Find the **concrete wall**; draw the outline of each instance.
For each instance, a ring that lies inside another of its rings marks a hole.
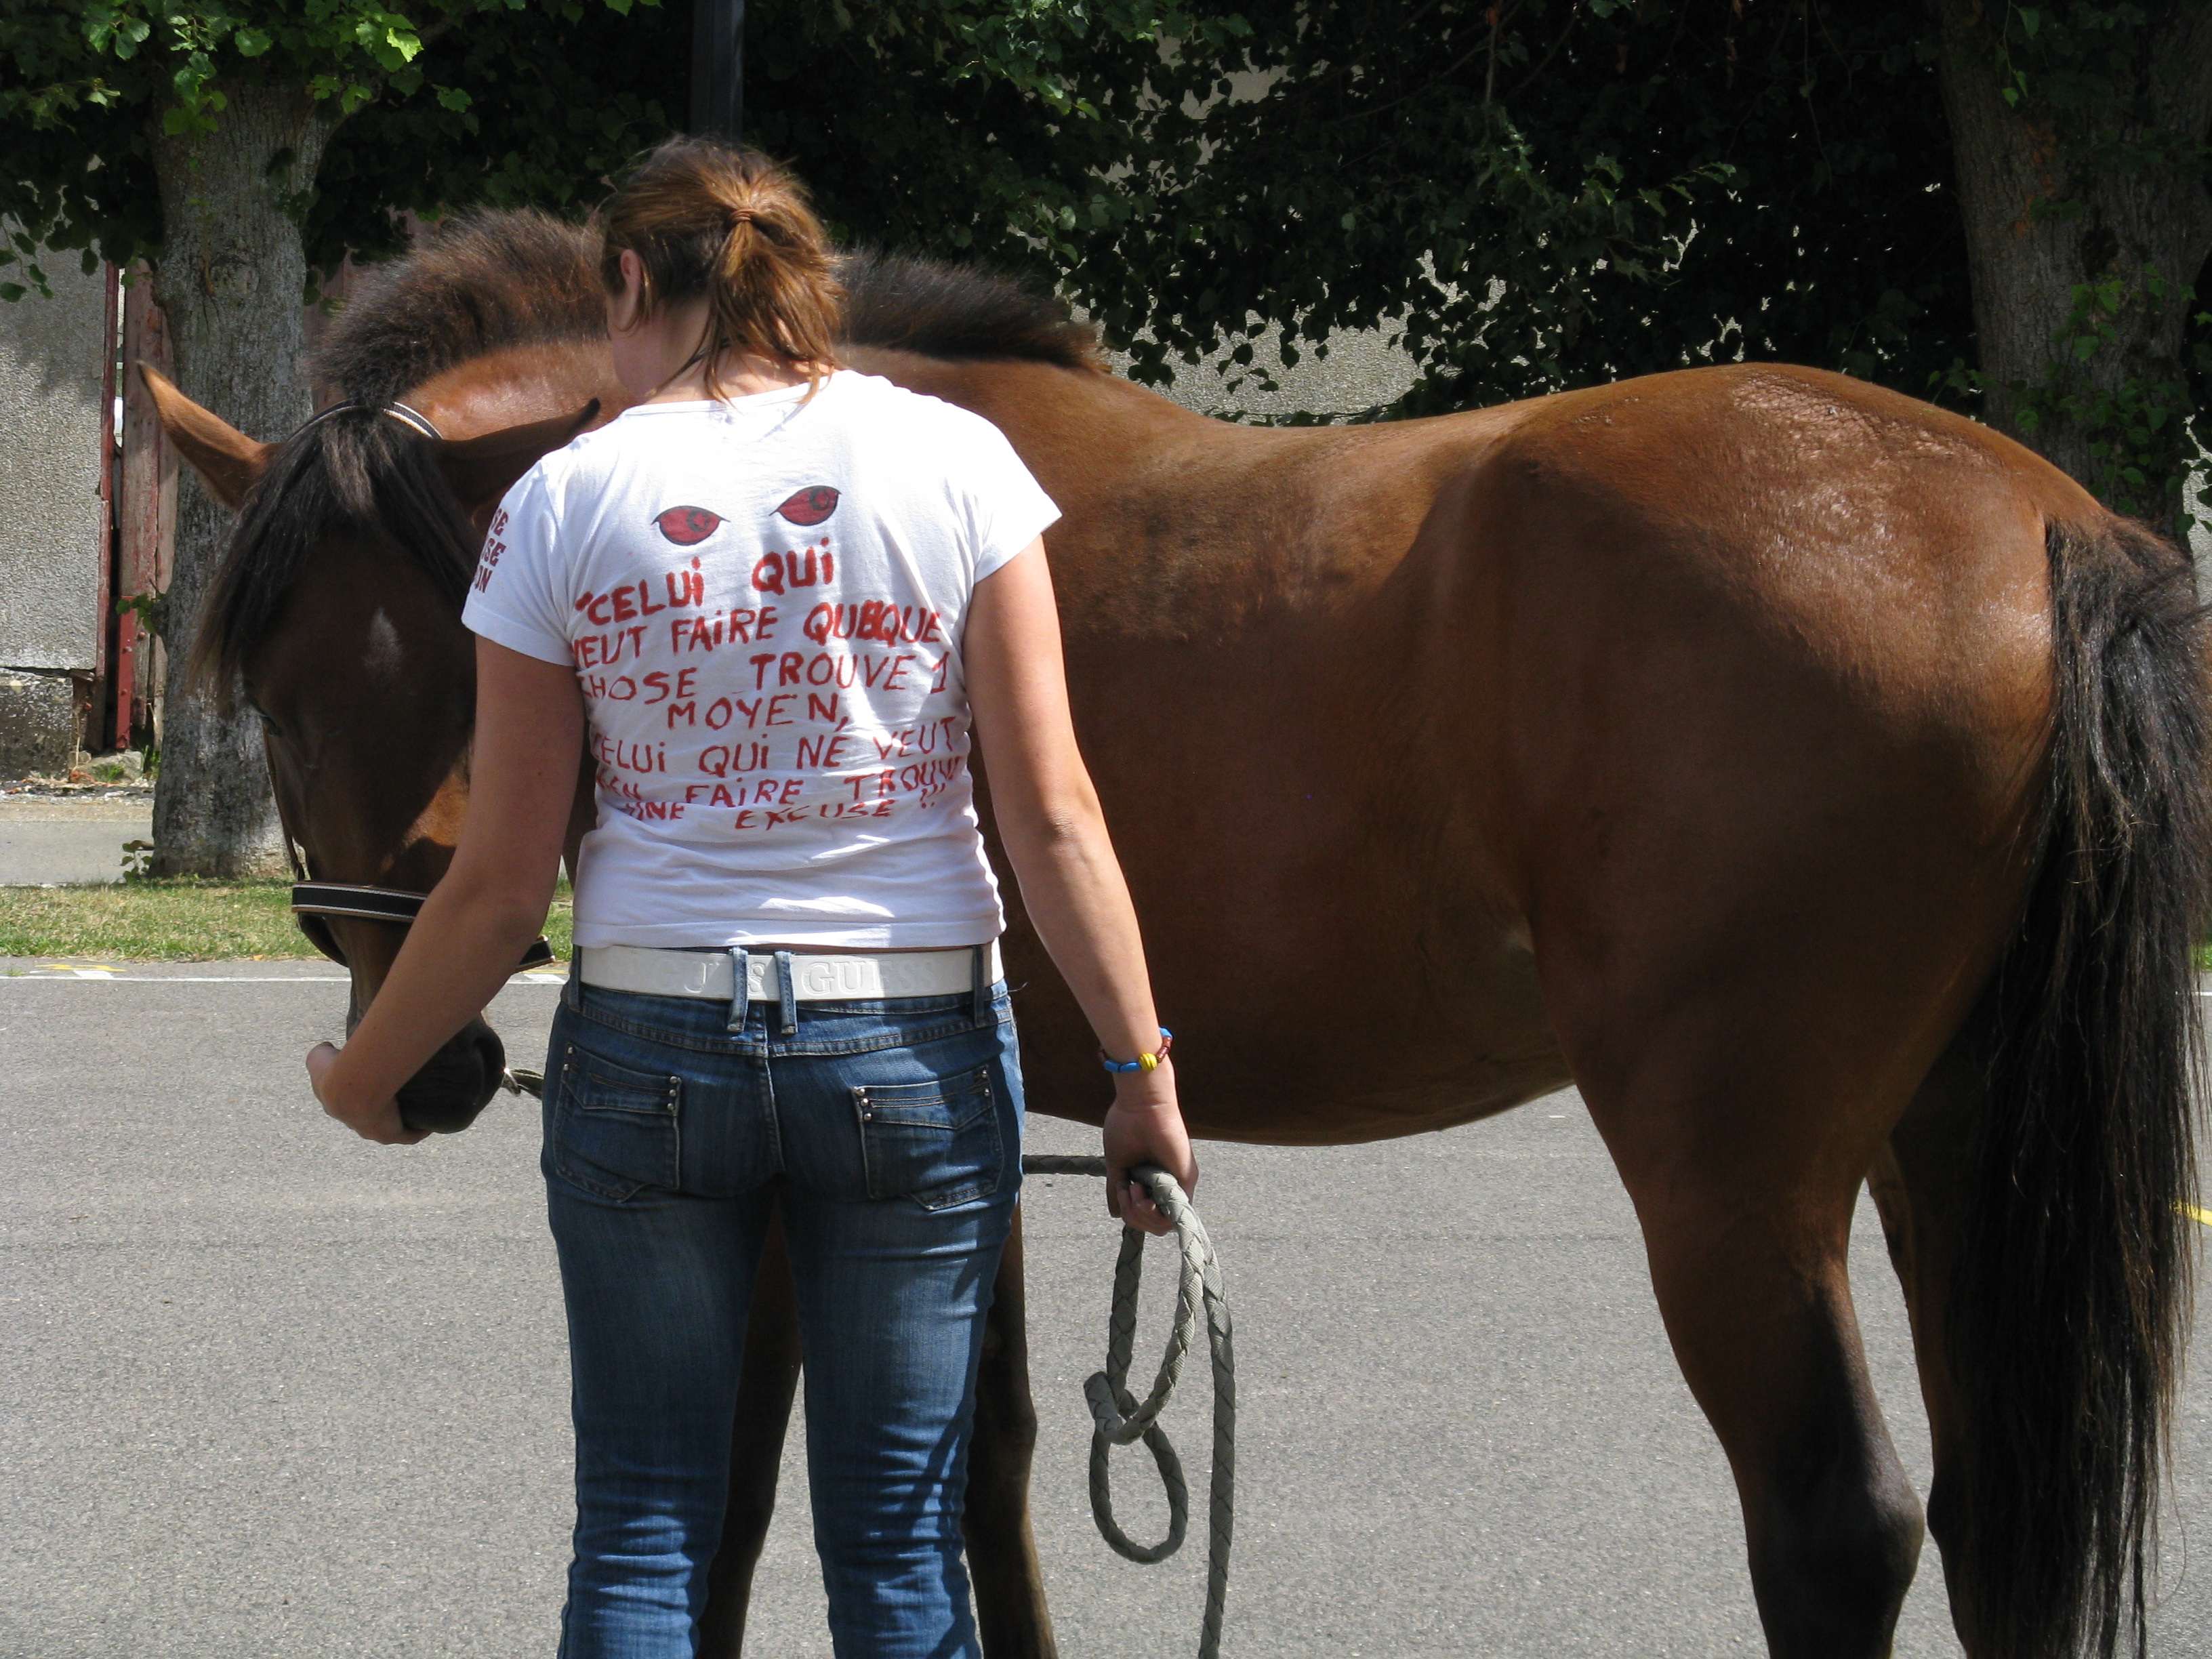
[[[2200,597],[2212,602],[2212,523],[2200,522],[2191,530],[2189,547],[2196,562]],[[2185,487],[2193,511],[2201,516],[2212,515],[2212,475],[2201,465],[2191,474]]]
[[[1218,357],[1191,366],[1175,362],[1176,383],[1162,391],[1175,402],[1199,412],[1230,419],[1278,418],[1292,413],[1341,416],[1357,414],[1394,401],[1408,391],[1418,375],[1409,356],[1391,344],[1388,330],[1335,331],[1329,338],[1329,356],[1321,359],[1303,347],[1301,362],[1285,370],[1275,360],[1279,329],[1271,327],[1255,344],[1255,362],[1270,368],[1278,391],[1262,391],[1260,376],[1231,366],[1227,379],[1217,372]],[[1126,374],[1128,359],[1116,354],[1115,367]]]
[[[102,622],[99,611],[105,506],[99,495],[104,412],[101,404],[106,296],[103,276],[82,274],[75,252],[41,259],[55,295],[0,303],[0,777],[66,768],[76,744],[76,697],[70,672],[90,672],[97,665]]]

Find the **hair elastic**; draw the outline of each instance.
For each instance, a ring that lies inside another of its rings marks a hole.
[[[1124,1062],[1115,1060],[1108,1055],[1102,1046],[1099,1052],[1102,1066],[1109,1073],[1122,1073],[1153,1071],[1165,1060],[1172,1046],[1173,1034],[1164,1027],[1160,1029],[1161,1044],[1155,1052],[1140,1054],[1134,1060]]]

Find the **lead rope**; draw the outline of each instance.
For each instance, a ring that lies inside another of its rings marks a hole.
[[[1188,1494],[1179,1458],[1158,1419],[1176,1389],[1203,1307],[1212,1359],[1214,1401],[1212,1457],[1209,1493],[1206,1597],[1199,1647],[1200,1659],[1217,1659],[1222,1631],[1233,1528],[1236,1402],[1231,1318],[1214,1249],[1199,1215],[1174,1177],[1155,1166],[1141,1165],[1130,1170],[1175,1226],[1181,1249],[1181,1277],[1171,1333],[1150,1395],[1140,1405],[1126,1386],[1133,1352],[1146,1233],[1125,1224],[1115,1276],[1106,1369],[1088,1378],[1083,1389],[1094,1420],[1088,1480],[1093,1515],[1102,1536],[1118,1554],[1142,1565],[1166,1560],[1180,1549],[1187,1536]],[[1127,1445],[1141,1438],[1152,1452],[1164,1486],[1170,1514],[1167,1537],[1157,1546],[1137,1545],[1122,1531],[1113,1514],[1109,1458],[1111,1445]],[[1106,1176],[1104,1158],[1031,1154],[1023,1158],[1024,1174]]]

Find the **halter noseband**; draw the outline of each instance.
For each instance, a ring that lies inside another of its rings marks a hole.
[[[333,916],[374,921],[407,927],[417,918],[428,895],[378,886],[300,879],[292,885],[290,908],[296,919]],[[543,966],[556,960],[549,942],[542,935],[530,946],[517,966],[517,971]],[[301,930],[327,957],[346,966],[325,929],[312,930],[301,921]]]
[[[297,878],[292,886],[290,908],[303,933],[325,955],[340,965],[348,965],[327,927],[307,919],[332,916],[370,920],[407,927],[417,918],[428,895],[372,885],[316,881],[309,878],[301,846],[286,819],[282,790],[274,790],[280,822]],[[393,420],[425,439],[441,442],[443,434],[426,416],[404,403],[395,400],[379,405],[356,401],[338,403],[315,413],[290,435],[295,439],[331,417],[350,412],[371,411]],[[518,970],[546,965],[556,960],[548,941],[541,936],[531,945],[518,965]]]

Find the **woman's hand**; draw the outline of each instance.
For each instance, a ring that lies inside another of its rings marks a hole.
[[[1104,1121],[1103,1150],[1108,1169],[1107,1194],[1109,1213],[1148,1233],[1161,1237],[1173,1231],[1173,1224],[1154,1203],[1148,1191],[1129,1177],[1129,1170],[1139,1164],[1156,1164],[1175,1177],[1187,1194],[1194,1193],[1198,1179],[1197,1168],[1176,1100],[1171,1066],[1164,1064],[1152,1072],[1118,1074],[1115,1100]]]
[[[583,708],[574,671],[478,639],[475,726],[466,813],[452,862],[423,903],[394,963],[341,1051],[321,1044],[307,1058],[309,1073],[325,1110],[368,1139],[391,1145],[412,1145],[425,1138],[402,1123],[395,1097],[441,1047],[496,996],[543,922],[555,886],[582,750]]]
[[[349,1099],[343,1074],[333,1075],[342,1051],[327,1041],[311,1048],[305,1061],[316,1097],[327,1114],[368,1139],[387,1145],[414,1145],[427,1138],[429,1132],[408,1129],[403,1122],[396,1098],[388,1096],[380,1100]]]

